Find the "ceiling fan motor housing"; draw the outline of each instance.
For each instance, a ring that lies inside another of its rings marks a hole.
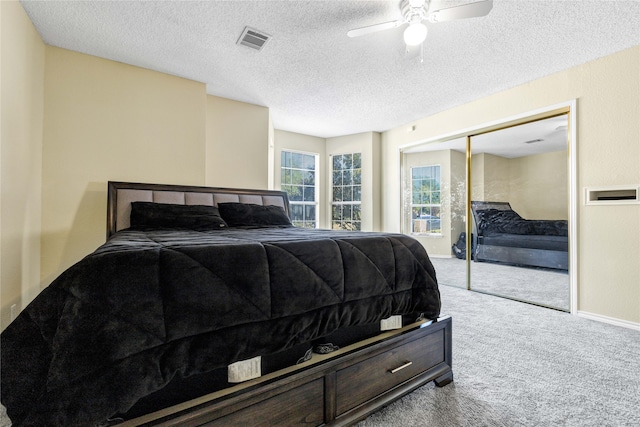
[[[429,6],[430,0],[402,0],[400,6],[402,13],[403,17],[407,23],[419,23],[427,17],[427,13]]]
[[[401,9],[403,16],[405,22],[409,24],[403,34],[404,40],[407,46],[417,46],[423,43],[427,35],[427,27],[422,22],[427,16],[427,12],[429,5],[429,0],[404,0],[401,4]]]

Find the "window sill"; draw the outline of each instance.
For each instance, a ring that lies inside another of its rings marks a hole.
[[[443,238],[444,236],[443,234],[439,233],[412,233],[409,235],[416,237],[436,238]]]

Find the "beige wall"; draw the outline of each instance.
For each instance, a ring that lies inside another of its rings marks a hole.
[[[414,122],[415,132],[406,132],[407,125],[383,133],[383,228],[392,231],[398,230],[400,222],[399,211],[395,208],[400,202],[399,163],[399,147],[414,142],[424,141],[509,117],[577,99],[578,223],[578,311],[640,324],[640,205],[612,206],[585,206],[583,188],[592,186],[640,184],[640,120],[640,45],[632,48],[481,99]]]
[[[206,155],[206,185],[218,187],[269,189],[269,141],[270,125],[269,108],[208,95],[207,100]]]
[[[275,158],[276,154],[275,147],[275,129],[272,120],[271,114],[269,112],[269,122],[268,145],[268,189],[272,190],[276,189],[275,184],[275,164],[276,160]]]
[[[512,178],[509,159],[485,153],[481,153],[472,156],[472,194],[471,199],[481,201],[510,201],[510,197],[509,184]]]
[[[522,157],[508,160],[509,167],[508,198],[514,210],[526,219],[568,219],[569,182],[568,169],[568,154],[566,150]]]
[[[466,153],[459,152],[454,150],[450,150],[451,176],[451,212],[452,216],[451,221],[451,245],[456,243],[461,232],[466,232]],[[451,246],[449,248],[449,254],[452,255]]]
[[[371,132],[371,154],[372,184],[373,189],[372,202],[372,213],[373,211],[372,228],[373,231],[382,231],[382,215],[381,211],[382,199],[382,195],[380,190],[383,177],[382,168],[382,156],[381,152],[382,142],[382,138],[380,132]]]
[[[508,201],[514,210],[526,219],[568,219],[568,155],[565,150],[541,154],[521,157],[511,159],[489,154],[483,153],[472,156],[472,200],[493,201]]]
[[[382,174],[380,153],[381,141],[380,134],[375,132],[367,132],[358,134],[330,138],[326,139],[326,154],[330,163],[333,155],[356,153],[362,153],[362,190],[361,215],[363,231],[379,231],[381,227],[381,209],[380,204],[381,200],[379,192]],[[331,189],[331,177],[327,176],[325,181],[327,189]],[[329,201],[326,214],[330,221],[331,213],[330,199]],[[327,164],[327,175],[329,175],[331,165]],[[331,198],[331,191],[327,190],[327,198]]]
[[[105,241],[107,180],[202,185],[205,181],[205,144],[206,92],[203,84],[58,48],[47,46],[46,51],[44,135],[42,175],[43,190],[42,209],[42,281],[46,286],[62,271],[92,251]]]
[[[1,1],[0,6],[1,48],[1,113],[0,240],[0,281],[0,331],[11,321],[11,306],[15,304],[16,311],[27,305],[40,289],[41,183],[45,46],[20,4],[16,1]]]
[[[327,166],[326,157],[326,139],[318,137],[311,136],[279,130],[275,130],[274,141],[274,188],[280,189],[281,181],[281,154],[283,150],[300,152],[310,154],[317,154],[319,158],[319,169],[316,173],[316,182],[319,187],[319,205],[316,212],[318,216],[317,220],[320,228],[329,228],[326,205],[330,202],[327,199],[326,185],[323,184],[325,177],[325,173]]]

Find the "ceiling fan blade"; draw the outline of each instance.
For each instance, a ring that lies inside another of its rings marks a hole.
[[[429,21],[434,23],[462,19],[485,16],[492,10],[493,4],[493,0],[486,0],[447,8],[435,11],[429,14],[428,19]]]
[[[405,23],[405,20],[398,20],[396,21],[391,21],[387,22],[359,28],[351,30],[347,33],[348,37],[356,37],[375,32],[389,29],[396,28]]]

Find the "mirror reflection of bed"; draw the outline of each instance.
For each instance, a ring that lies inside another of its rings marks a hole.
[[[568,166],[567,137],[568,115],[564,114],[471,137],[471,201],[475,206],[473,218],[473,255],[469,272],[471,290],[493,294],[565,311],[570,310],[570,286],[568,266]],[[466,195],[466,138],[438,143],[433,143],[403,151],[404,182],[409,182],[412,171],[420,166],[439,165],[439,220],[442,224],[440,233],[420,233],[420,229],[405,224],[405,230],[412,230],[426,246],[434,264],[440,284],[467,288],[466,260],[455,258],[452,248],[461,233],[465,231]],[[409,204],[405,200],[405,213]]]

